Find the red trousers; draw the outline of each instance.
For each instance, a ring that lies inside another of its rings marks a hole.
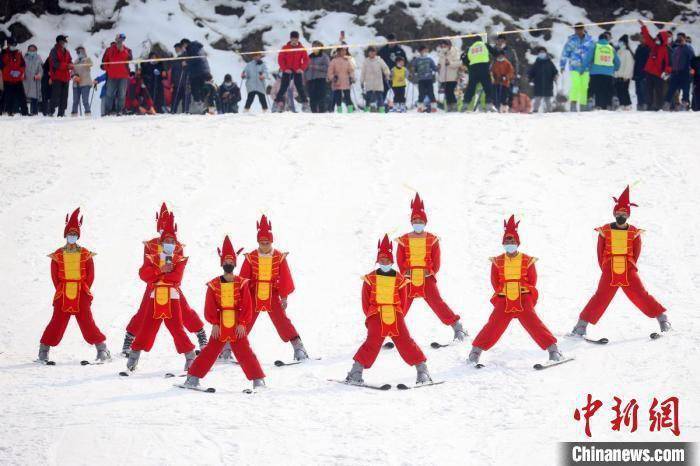
[[[153,316],[153,303],[145,307],[146,312],[141,325],[130,348],[135,351],[150,351],[153,345],[159,329],[163,322],[173,338],[177,352],[181,354],[194,351],[195,347],[188,337],[184,329],[182,319],[179,299],[172,299],[171,303],[172,317],[165,319],[155,319]]]
[[[636,270],[632,269],[628,270],[628,278],[629,286],[619,287],[610,285],[612,273],[609,264],[603,267],[603,272],[596,291],[580,314],[580,319],[584,320],[592,324],[596,324],[607,308],[620,287],[633,304],[649,317],[654,318],[665,312],[665,308],[652,297],[645,289]]]
[[[353,359],[359,363],[365,368],[370,368],[374,363],[380,351],[385,338],[381,336],[381,323],[379,313],[368,316],[365,322],[368,332],[366,340],[359,348]],[[426,357],[411,336],[405,324],[404,318],[401,313],[397,313],[397,318],[398,336],[391,337],[402,359],[408,364],[413,366],[426,361]]]
[[[284,342],[288,342],[298,337],[298,333],[286,314],[285,310],[281,306],[280,296],[274,294],[272,297],[272,309],[268,312],[259,312],[253,311],[253,316],[248,326],[248,333],[249,335],[257,319],[260,314],[268,314],[272,322],[280,337]]]
[[[189,305],[185,299],[184,294],[180,293],[180,297],[182,312],[182,319],[184,327],[191,333],[196,333],[204,328],[204,323],[193,309]],[[126,331],[132,335],[136,335],[146,314],[146,309],[148,306],[148,302],[151,298],[147,290],[143,296],[141,304],[136,314],[133,315],[126,328]]]
[[[80,300],[79,312],[75,314],[65,312],[60,309],[60,301],[54,302],[54,308],[52,317],[41,338],[40,343],[49,346],[57,346],[61,341],[66,329],[71,316],[74,315],[84,339],[87,343],[92,345],[104,342],[106,339],[94,322],[90,306],[90,297],[82,293]]]
[[[436,279],[432,276],[425,278],[424,287],[425,301],[441,321],[444,325],[451,325],[460,320],[460,316],[456,315],[443,300],[437,287]],[[408,297],[406,310],[409,310],[415,298]]]
[[[238,339],[230,345],[236,360],[241,367],[248,380],[260,379],[266,377],[255,354],[252,349],[247,338],[238,338]],[[208,343],[195,360],[187,373],[200,378],[204,378],[216,361],[225,344],[218,339],[210,338]]]
[[[535,312],[531,297],[523,294],[522,299],[523,311],[505,313],[505,297],[497,297],[493,299],[494,309],[487,323],[481,330],[473,341],[473,346],[480,348],[484,350],[488,350],[496,344],[509,325],[512,319],[517,318],[528,333],[533,338],[540,348],[545,349],[558,341],[542,322]]]

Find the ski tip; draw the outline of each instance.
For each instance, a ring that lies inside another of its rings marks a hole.
[[[124,371],[120,372],[119,371],[118,375],[124,377],[128,377],[131,375],[128,372]]]
[[[256,392],[252,389],[249,388],[247,389],[242,390],[242,393],[247,394],[253,394]]]
[[[86,360],[83,360],[79,363],[83,366],[92,364],[90,362]]]
[[[205,392],[210,393],[215,393],[216,391],[216,389],[212,387],[210,387],[206,389]]]
[[[201,350],[197,349],[195,351],[195,355],[198,356],[201,352]]]
[[[46,364],[46,365],[51,366],[55,366],[56,364],[56,362],[54,361],[48,361]]]
[[[609,339],[607,338],[601,338],[598,340],[600,344],[607,344],[609,343]]]
[[[544,369],[545,366],[539,363],[538,363],[533,366],[533,368],[536,370],[540,370]]]
[[[399,390],[408,390],[409,388],[408,386],[402,383],[401,383],[396,386],[396,388]]]
[[[650,337],[650,339],[655,340],[661,338],[661,334],[657,332],[654,332],[649,335]]]
[[[480,363],[477,363],[474,367],[477,369],[481,369],[485,367],[485,365]]]
[[[390,384],[384,384],[379,387],[380,390],[384,391],[392,389]]]
[[[281,367],[285,365],[285,362],[284,362],[280,360],[277,360],[273,362],[276,367]]]
[[[386,342],[383,346],[384,349],[392,349],[396,346],[395,345],[394,343],[390,341],[391,342]]]
[[[444,346],[437,342],[431,342],[430,346],[434,349],[438,349]]]

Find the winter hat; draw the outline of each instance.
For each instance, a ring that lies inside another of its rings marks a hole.
[[[378,251],[376,260],[378,263],[381,258],[385,258],[390,259],[392,263],[394,262],[393,255],[393,246],[387,234],[385,234],[382,240],[378,241]]]
[[[625,43],[627,45],[629,45],[629,38],[627,34],[623,34],[619,39],[619,41]]]
[[[77,218],[80,214],[80,209],[78,206],[69,217],[68,213],[66,215],[64,231],[64,237],[66,237],[70,231],[75,231],[78,237],[80,237],[80,228],[83,221],[83,217]]]
[[[411,202],[410,206],[412,210],[411,215],[411,222],[415,219],[419,219],[426,223],[427,223],[427,216],[424,209],[424,204],[417,192],[414,198]]]
[[[515,240],[516,244],[520,245],[520,241],[519,236],[517,229],[520,222],[515,222],[514,215],[511,215],[507,222],[504,219],[504,233],[502,242],[505,243],[507,238],[511,237]]]
[[[63,42],[67,42],[68,41],[68,37],[64,35],[57,35],[55,41],[57,43]]]
[[[630,203],[629,196],[629,184],[622,193],[619,198],[612,197],[616,204],[615,204],[613,211],[613,214],[620,211],[626,212],[628,216],[631,214],[631,206],[637,207],[638,204]]]
[[[235,266],[236,260],[236,253],[230,240],[227,234],[224,239],[222,247],[217,249],[218,254],[220,258],[221,265],[223,265],[225,260],[232,259]]]
[[[272,242],[273,240],[273,235],[271,229],[271,222],[268,221],[267,217],[263,214],[261,218],[257,223],[257,241],[259,242],[265,240]]]
[[[163,215],[163,228],[161,234],[161,242],[167,238],[172,238],[177,240],[177,225],[174,220],[174,213],[168,212]]]
[[[290,39],[298,39],[299,37],[299,32],[297,31],[292,31],[290,34]]]
[[[160,208],[160,211],[156,213],[156,228],[159,233],[163,230],[166,214],[169,212],[165,202],[163,202]]]
[[[224,81],[231,81],[232,79],[232,78],[231,74],[226,74],[224,77]]]

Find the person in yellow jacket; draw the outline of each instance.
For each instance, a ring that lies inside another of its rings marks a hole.
[[[469,104],[475,95],[477,84],[481,84],[485,95],[485,101],[489,111],[497,111],[493,103],[492,83],[490,69],[490,60],[491,58],[489,48],[485,42],[478,36],[470,45],[464,57],[468,72],[469,78],[463,101],[462,112],[467,111]]]
[[[395,67],[391,69],[391,85],[394,97],[393,102],[393,107],[391,111],[404,113],[406,110],[406,98],[407,76],[407,69],[405,66],[405,61],[403,57],[397,57]]]

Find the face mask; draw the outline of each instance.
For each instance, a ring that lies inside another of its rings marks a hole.
[[[12,51],[16,51],[17,47],[15,46],[9,46],[9,50]]]
[[[26,56],[31,58],[36,56],[37,52],[33,51],[28,51],[26,55]]]
[[[516,86],[514,86],[513,89],[513,93],[516,94],[519,92],[519,88]]]
[[[78,54],[77,54],[80,59],[82,59],[86,57],[86,54],[83,52],[78,52]]]
[[[542,52],[538,53],[538,59],[539,59],[543,60],[547,58],[547,54],[545,52]]]
[[[386,273],[392,270],[392,265],[390,264],[386,265],[379,265],[379,267],[381,270],[381,271]]]
[[[506,253],[511,254],[515,253],[517,251],[518,245],[514,244],[507,244],[503,246]]]
[[[499,57],[498,56],[497,61],[501,62],[505,61],[505,57]]]
[[[422,233],[423,232],[425,228],[425,224],[421,224],[417,223],[416,224],[412,224],[412,229],[413,227],[414,232],[418,233]]]
[[[618,47],[621,49],[625,47],[627,45],[623,42],[621,41],[619,42],[618,43]]]
[[[616,219],[617,224],[619,225],[623,225],[626,223],[627,219],[627,217],[623,216],[617,216]]]
[[[172,255],[174,252],[175,248],[175,244],[173,243],[163,243],[162,248],[163,246],[163,252],[167,255]]]
[[[233,264],[224,264],[223,267],[224,272],[227,274],[229,274],[233,272],[235,267]]]
[[[74,244],[77,242],[78,238],[78,236],[76,235],[72,235],[72,234],[66,236],[66,240],[68,244]]]

